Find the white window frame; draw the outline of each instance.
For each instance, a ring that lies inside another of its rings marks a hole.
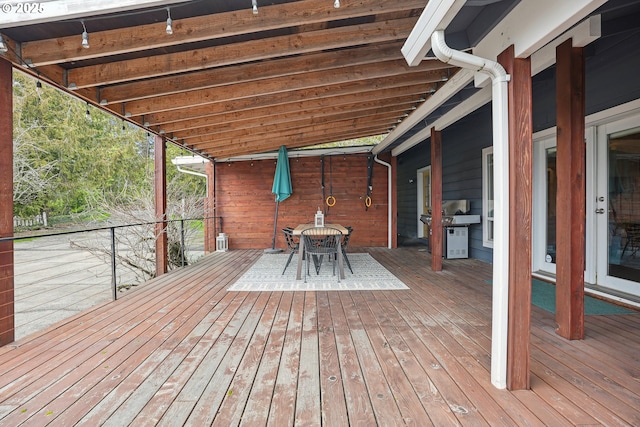
[[[431,208],[431,200],[425,205],[426,201],[424,200],[423,193],[422,189],[424,185],[423,178],[423,173],[428,170],[430,173],[431,171],[431,165],[424,167],[417,170],[416,180],[417,184],[417,196],[418,200],[417,203],[418,209],[417,222],[418,238],[428,238],[429,236],[424,236],[424,229],[423,224],[420,219],[420,215],[424,206]],[[431,181],[429,184],[429,196],[431,196]],[[430,181],[433,179],[430,177]],[[429,175],[431,177],[431,173]]]
[[[483,239],[483,247],[494,248],[493,235],[489,232],[496,229],[495,228],[494,216],[489,214],[493,211],[493,203],[491,203],[491,207],[490,209],[489,190],[490,182],[493,182],[494,174],[493,168],[490,168],[488,164],[488,159],[491,155],[493,165],[493,146],[482,149],[482,199],[483,213],[482,217]]]

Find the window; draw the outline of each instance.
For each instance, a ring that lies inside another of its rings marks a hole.
[[[483,195],[483,218],[482,222],[483,226],[483,246],[493,248],[494,232],[494,176],[493,147],[488,147],[482,150]]]

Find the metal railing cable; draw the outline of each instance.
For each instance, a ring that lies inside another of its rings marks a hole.
[[[113,299],[116,300],[118,288],[117,283],[117,256],[118,248],[116,236],[116,231],[128,229],[135,227],[154,226],[157,224],[164,224],[163,231],[168,233],[168,227],[172,224],[179,224],[179,253],[180,261],[179,266],[184,267],[187,262],[187,255],[188,243],[186,239],[186,228],[185,224],[189,222],[215,220],[215,228],[218,232],[222,230],[222,217],[216,216],[209,216],[206,217],[171,219],[159,221],[140,222],[136,223],[111,225],[70,230],[59,231],[44,233],[37,233],[6,237],[0,237],[0,243],[10,241],[18,242],[21,241],[82,234],[105,231],[109,231],[110,241],[110,258],[111,282],[113,294]],[[45,252],[49,249],[56,247],[55,242],[50,244],[39,244],[37,250]],[[57,254],[53,253],[49,258],[55,258]]]
[[[85,228],[23,234],[0,238],[0,243],[12,241],[14,254],[14,295],[16,339],[45,328],[61,320],[102,303],[117,299],[137,286],[141,286],[155,276],[155,256],[156,224],[163,224],[162,229],[168,235],[170,269],[174,270],[195,263],[204,253],[205,243],[204,224],[213,222],[212,237],[222,230],[222,218],[215,216],[194,217],[122,224],[108,224]],[[145,271],[135,271],[142,264]],[[132,250],[133,245],[141,246]]]

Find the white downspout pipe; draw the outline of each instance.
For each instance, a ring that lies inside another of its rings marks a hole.
[[[494,223],[498,225],[495,229],[493,259],[493,283],[491,381],[494,386],[501,389],[506,388],[507,359],[508,317],[509,238],[509,167],[508,144],[508,82],[510,77],[499,63],[467,53],[454,50],[446,45],[443,30],[436,30],[431,37],[432,49],[437,58],[443,62],[471,70],[488,74],[492,80],[492,100],[494,176]]]
[[[377,153],[374,157],[374,161],[378,163],[387,167],[388,171],[388,248],[391,249],[392,247],[392,192],[392,168],[390,164],[379,159],[378,160]]]
[[[208,186],[209,184],[208,179],[208,175],[198,172],[186,169],[181,168],[181,166],[177,165],[176,166],[178,171],[182,173],[189,174],[205,178],[206,188],[207,193],[205,194],[208,194]]]

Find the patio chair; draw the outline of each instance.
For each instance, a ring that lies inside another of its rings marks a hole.
[[[282,275],[284,274],[294,255],[294,254],[298,253],[299,249],[299,241],[293,235],[293,228],[287,227],[282,229],[283,234],[284,234],[288,249],[290,253],[289,257],[283,270]]]
[[[350,238],[353,232],[353,228],[350,226],[346,226],[344,227],[348,230],[348,234],[344,235],[342,241],[342,250],[343,258],[352,274],[353,274],[353,271],[348,258],[347,256],[347,252],[346,252]]]
[[[332,264],[333,275],[335,275],[335,262],[337,258],[338,249],[342,238],[342,233],[338,230],[330,227],[309,228],[301,233],[304,241],[304,247],[306,262],[304,281],[306,282],[309,271],[309,264],[312,257],[316,266],[316,271],[318,274],[323,259],[326,255]],[[338,283],[340,280],[340,275],[338,275]],[[316,259],[318,260],[316,264]]]
[[[346,228],[348,230],[348,234],[344,235],[343,236],[341,244],[342,245],[342,249],[343,259],[346,263],[351,273],[353,274],[353,271],[351,266],[346,252],[351,235],[353,232],[353,228],[350,226],[345,226],[345,230]]]

